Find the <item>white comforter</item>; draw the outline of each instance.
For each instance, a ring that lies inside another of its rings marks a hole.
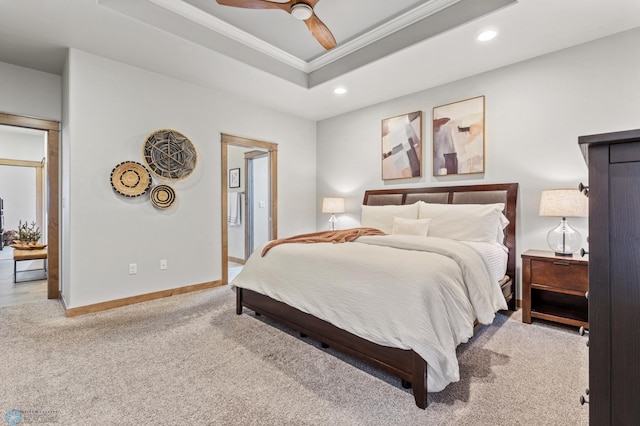
[[[260,257],[261,247],[256,251],[230,285],[249,289],[268,296],[329,322],[340,328],[381,345],[404,349],[414,349],[428,364],[427,389],[432,392],[440,391],[450,383],[459,380],[459,368],[456,355],[456,346],[472,337],[475,318],[482,324],[491,324],[497,310],[508,308],[498,284],[491,276],[487,264],[476,250],[460,242],[441,238],[386,235],[362,237],[351,243],[283,244],[273,248],[264,257]]]

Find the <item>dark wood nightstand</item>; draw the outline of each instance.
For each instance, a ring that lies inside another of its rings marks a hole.
[[[537,318],[569,325],[588,328],[588,301],[586,297],[588,290],[588,257],[570,256],[557,256],[551,251],[529,250],[522,254],[522,306],[523,310],[522,317],[524,323],[531,323],[532,318]]]

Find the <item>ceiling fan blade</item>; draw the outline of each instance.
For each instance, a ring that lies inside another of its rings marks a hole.
[[[337,44],[333,35],[327,27],[316,15],[313,9],[320,0],[290,0],[285,3],[275,2],[267,0],[216,0],[218,4],[226,6],[251,9],[279,9],[291,14],[292,6],[297,3],[304,3],[311,7],[312,11],[312,16],[304,21],[311,33],[322,46],[327,50],[334,48]]]
[[[304,21],[308,28],[312,34],[323,47],[327,50],[334,48],[337,44],[334,37],[326,25],[313,13],[311,17]]]
[[[226,6],[236,7],[240,8],[257,9],[278,9],[283,10],[289,13],[291,9],[291,5],[296,2],[294,0],[284,3],[274,2],[266,0],[216,0],[218,4]]]

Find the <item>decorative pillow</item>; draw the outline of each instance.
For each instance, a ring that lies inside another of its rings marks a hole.
[[[408,205],[392,205],[374,206],[362,205],[361,226],[376,228],[388,234],[391,234],[393,229],[394,218],[398,217],[406,219],[418,219],[419,202]]]
[[[428,235],[465,241],[491,242],[497,241],[503,244],[503,224],[506,219],[502,212],[504,208],[504,203],[486,204],[434,204],[421,202],[419,209],[419,219],[431,218]]]
[[[394,220],[392,230],[392,234],[399,235],[404,235],[427,236],[430,222],[431,222],[431,219],[406,219],[399,217],[395,217]]]

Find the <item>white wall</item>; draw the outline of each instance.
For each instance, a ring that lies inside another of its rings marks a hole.
[[[37,130],[17,128],[18,127],[0,125],[0,158],[5,159],[31,161],[39,162],[46,157],[46,132]]]
[[[270,224],[269,217],[270,213],[269,186],[269,161],[265,151],[265,157],[253,158],[253,200],[246,199],[247,204],[253,201],[253,246],[256,247],[267,242],[270,234]],[[245,153],[257,150],[257,149],[228,145],[228,169],[240,168],[240,188],[228,188],[228,193],[237,192],[241,194],[241,226],[228,226],[228,256],[245,260],[245,228],[248,217],[245,208],[245,197],[249,196],[245,176],[248,171],[245,168]]]
[[[438,185],[519,182],[517,255],[530,248],[547,249],[546,232],[557,224],[557,218],[538,217],[540,193],[543,189],[567,187],[576,188],[579,182],[587,184],[588,172],[577,143],[578,136],[606,132],[640,128],[640,56],[633,54],[640,44],[640,29],[617,35],[424,91],[323,121],[318,123],[317,146],[318,168],[316,210],[320,208],[322,196],[345,196],[347,213],[339,216],[341,227],[358,226],[364,189]],[[433,107],[481,95],[486,96],[486,166],[484,174],[441,177],[432,177],[432,136],[431,116]],[[423,111],[423,178],[381,181],[381,119],[418,110]],[[569,220],[583,234],[583,241],[587,234],[587,218]],[[326,229],[326,218],[320,214],[317,221],[317,229]]]
[[[33,167],[24,167],[0,165],[0,196],[3,200],[4,204],[5,232],[11,230],[18,231],[20,222],[29,224],[36,221],[37,217],[37,209],[36,200],[37,196],[36,185],[36,169]],[[43,261],[38,260],[36,261],[27,261],[21,262],[16,265],[17,270],[20,271],[43,268]],[[40,242],[46,242],[45,229],[39,224],[42,236]]]
[[[36,167],[0,165],[0,197],[5,200],[5,230],[17,230],[19,221],[36,222]],[[0,158],[2,159],[40,162],[46,155],[46,132],[27,129],[22,129],[9,126],[0,126]],[[39,223],[44,235],[42,241],[46,240],[44,233],[46,227]]]
[[[62,287],[66,304],[69,308],[221,279],[220,132],[277,143],[279,151],[278,164],[279,184],[279,229],[282,236],[315,230],[315,123],[262,108],[220,92],[190,84],[80,51],[71,48],[65,73],[65,113],[68,117],[63,129],[63,161],[67,162],[68,175],[63,175],[63,191],[68,217],[68,237],[64,242],[69,257]],[[165,211],[156,210],[145,196],[129,200],[113,192],[108,178],[114,166],[125,160],[142,161],[142,146],[149,133],[162,128],[175,129],[189,137],[198,151],[198,164],[192,175],[182,181],[168,182],[177,192],[177,203]],[[129,263],[137,263],[138,275],[128,275]],[[168,270],[159,270],[159,259],[168,260]]]
[[[30,69],[6,63],[0,61],[0,112],[9,114],[40,118],[56,121],[61,121],[62,89],[61,85],[62,81],[60,76]],[[27,150],[24,146],[18,147],[3,137],[0,141],[1,146],[8,150],[0,158],[23,159],[38,161],[42,160],[44,150],[41,137],[39,143],[34,142]],[[11,225],[15,220],[10,217],[10,223],[5,223],[5,229],[17,229],[17,224]],[[34,267],[30,262],[22,262],[18,269],[28,269]],[[31,214],[31,206],[25,206],[25,211],[19,214],[25,218]],[[35,203],[35,177],[34,177],[33,189],[34,195],[27,197]],[[46,226],[42,226],[41,230],[44,237],[46,234]],[[27,198],[21,191],[19,198]],[[40,144],[38,156],[36,145]],[[4,213],[9,215],[9,209]],[[27,143],[26,139],[21,141]],[[8,209],[9,204],[5,202]],[[35,204],[33,209],[35,213]]]
[[[5,231],[12,230],[17,231],[20,222],[26,223],[36,222],[36,169],[32,167],[23,167],[0,165],[0,197],[4,202]]]
[[[63,93],[61,111],[62,118],[61,125],[61,139],[59,147],[60,175],[59,191],[60,195],[60,225],[59,260],[60,264],[59,277],[60,295],[64,302],[68,307],[67,295],[70,295],[70,287],[67,271],[71,270],[70,255],[70,217],[68,204],[70,199],[69,186],[70,177],[69,170],[70,158],[68,144],[63,143],[67,140],[71,140],[71,133],[69,124],[70,106],[69,98],[71,97],[70,91],[69,52],[67,52],[61,83],[62,93]]]
[[[244,197],[241,201],[241,226],[228,226],[228,256],[243,259],[245,258],[245,226],[246,214],[244,206]],[[235,192],[244,193],[246,184],[244,176],[245,172],[244,161],[244,154],[248,149],[241,147],[229,145],[227,149],[227,155],[228,169],[240,168],[240,188],[228,188],[228,193]]]
[[[254,228],[253,243],[253,249],[256,249],[270,240],[270,226],[269,217],[270,215],[269,180],[264,178],[269,176],[269,161],[268,156],[265,156],[252,159],[253,175],[253,224]]]
[[[0,108],[0,112],[52,120],[61,121],[61,76],[50,74],[6,63],[0,62]]]

